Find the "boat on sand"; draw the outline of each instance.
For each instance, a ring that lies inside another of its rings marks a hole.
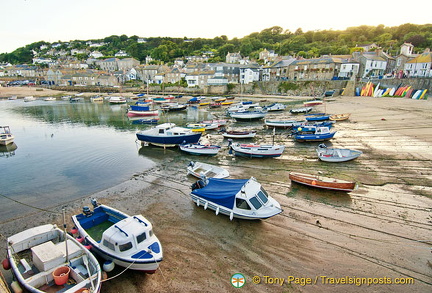
[[[305,185],[318,188],[334,190],[341,191],[350,192],[354,190],[356,186],[356,182],[347,181],[339,179],[332,178],[318,175],[314,175],[296,172],[289,172],[289,179],[294,182]]]
[[[187,174],[190,175],[194,176],[201,179],[204,176],[208,178],[225,178],[230,176],[229,171],[221,167],[201,162],[191,161],[188,166],[187,169]]]
[[[208,208],[215,211],[216,215],[220,213],[229,216],[231,220],[236,218],[252,220],[269,218],[282,212],[281,206],[275,199],[270,196],[256,179],[252,177],[249,179],[229,179],[205,178],[198,181],[192,185],[191,199],[199,206],[203,206],[205,210]]]

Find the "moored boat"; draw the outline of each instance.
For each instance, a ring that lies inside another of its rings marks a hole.
[[[232,150],[236,156],[240,156],[260,158],[264,158],[277,157],[281,156],[285,148],[285,145],[267,145],[247,144],[243,144],[235,143],[235,144],[230,141],[228,146],[230,147],[230,151]]]
[[[273,111],[281,111],[285,110],[287,106],[283,104],[279,103],[273,103],[273,104],[266,106],[263,107],[263,109],[270,112]]]
[[[289,179],[297,183],[309,186],[318,188],[335,190],[342,191],[350,192],[354,190],[356,186],[355,182],[338,179],[317,175],[314,175],[296,172],[289,172]]]
[[[287,128],[296,127],[301,125],[306,121],[290,120],[283,120],[285,119],[278,120],[274,120],[266,119],[264,122],[266,126],[270,127]]]
[[[127,115],[128,117],[141,116],[156,116],[159,114],[159,110],[152,110],[150,106],[150,104],[143,104],[141,105],[138,104],[134,105],[130,105],[127,111]]]
[[[181,150],[188,153],[196,155],[215,155],[220,151],[221,147],[217,145],[203,144],[198,143],[194,144],[190,143],[192,144],[180,144],[179,146],[180,150]]]
[[[14,135],[11,133],[10,128],[9,126],[0,126],[0,145],[7,145],[13,143],[14,139]]]
[[[190,129],[185,128],[176,126],[174,123],[163,123],[153,128],[141,131],[136,133],[137,139],[143,143],[150,143],[154,145],[162,146],[167,147],[172,147],[176,145],[188,143],[197,143],[199,140],[202,134],[201,132],[194,132]]]
[[[239,138],[237,139],[246,138],[252,138],[256,136],[256,132],[254,131],[223,131],[222,134],[225,138]]]
[[[336,114],[330,115],[329,119],[335,121],[341,121],[349,119],[349,118],[351,114],[349,113],[346,113],[342,114]]]
[[[24,97],[23,101],[24,99],[24,103],[25,102],[35,101],[37,99],[33,96],[27,96],[25,97]]]
[[[113,96],[109,98],[109,103],[112,104],[125,104],[127,102],[126,98],[119,96]]]
[[[304,107],[308,107],[322,105],[323,103],[323,101],[321,100],[310,100],[312,101],[307,101],[303,103]]]
[[[91,246],[91,251],[103,258],[125,268],[135,270],[143,271],[147,273],[154,273],[157,269],[163,258],[163,253],[161,244],[159,240],[153,232],[152,224],[143,215],[136,215],[130,216],[114,208],[104,205],[100,205],[94,200],[92,200],[93,208],[92,212],[88,206],[83,207],[83,213],[72,216],[72,220],[78,230],[79,235]]]
[[[362,154],[362,152],[357,150],[338,148],[328,148],[325,144],[321,144],[317,147],[316,151],[319,159],[323,161],[330,162],[344,162],[356,159],[357,158]]]
[[[293,136],[295,140],[300,142],[307,141],[322,141],[329,140],[333,138],[336,132],[337,131],[330,132],[329,127],[317,127],[314,133],[297,133],[293,134]]]
[[[187,169],[187,174],[190,175],[194,176],[200,179],[204,176],[208,178],[225,178],[230,176],[229,171],[221,167],[201,162],[197,162],[191,161],[188,166]]]
[[[174,111],[178,111],[187,110],[188,105],[186,104],[181,104],[174,102],[170,102],[161,105],[161,109],[165,111],[169,111],[173,112]]]
[[[192,185],[191,199],[199,206],[203,206],[205,210],[208,208],[215,211],[216,215],[220,213],[229,216],[231,221],[234,218],[247,219],[249,220],[264,219],[274,216],[282,212],[281,206],[275,199],[270,196],[256,179],[252,177],[249,179],[231,179],[205,178],[198,181]]]
[[[301,114],[310,112],[313,108],[311,107],[303,107],[301,108],[294,108],[289,111],[293,114]]]
[[[236,112],[230,112],[229,115],[233,118],[243,120],[251,120],[260,119],[264,118],[267,114],[267,111],[260,107],[256,107],[254,108],[250,108],[247,110],[243,110]]]
[[[329,119],[330,117],[330,115],[323,113],[316,113],[314,114],[307,114],[305,118],[308,121],[324,121]]]
[[[40,226],[34,227],[18,233],[7,238],[7,256],[9,265],[20,285],[30,292],[84,292],[85,289],[88,292],[99,292],[101,285],[101,268],[95,256],[77,240],[66,232],[51,224],[48,224]]]

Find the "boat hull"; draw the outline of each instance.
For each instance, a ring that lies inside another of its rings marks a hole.
[[[226,132],[221,134],[226,138],[235,138],[239,139],[246,138],[252,138],[256,136],[256,133],[254,132],[243,132],[245,133],[239,132]]]
[[[317,188],[334,190],[339,191],[352,192],[355,188],[357,183],[332,178],[301,173],[295,172],[289,172],[289,179],[294,182],[305,185]]]
[[[319,148],[315,151],[317,151],[318,158],[322,161],[329,162],[344,162],[348,161],[353,160],[359,157],[362,153],[361,151],[347,149],[325,148]]]
[[[127,112],[127,116],[129,117],[144,116],[156,116],[160,113],[159,112],[158,110],[142,111],[138,111],[130,110]]]
[[[320,135],[314,134],[300,134],[294,135],[294,139],[299,142],[312,141],[324,141],[329,140],[333,138],[336,132],[331,132],[333,133],[323,134],[318,134]]]
[[[268,158],[277,157],[281,156],[284,150],[285,146],[282,145],[278,146],[269,146],[261,145],[263,146],[248,145],[234,144],[236,145],[231,145],[231,148],[236,156],[240,156],[254,158]]]
[[[173,146],[188,143],[197,143],[201,137],[202,133],[198,132],[199,133],[194,133],[189,135],[171,136],[161,136],[149,135],[138,133],[136,135],[138,139],[138,140],[156,145],[168,145]]]
[[[210,146],[202,145],[195,145],[191,144],[193,145],[179,145],[180,149],[185,152],[195,155],[212,155],[210,156],[216,155],[219,151],[221,147],[214,145],[208,145]]]

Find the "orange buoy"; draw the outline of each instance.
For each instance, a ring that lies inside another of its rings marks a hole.
[[[314,179],[312,182],[312,185],[316,185],[316,181]]]
[[[5,270],[9,270],[11,267],[10,263],[8,259],[4,259],[2,262],[3,268]]]

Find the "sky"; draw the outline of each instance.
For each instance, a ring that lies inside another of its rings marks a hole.
[[[387,27],[399,26],[406,23],[419,24],[432,23],[431,13],[432,0],[418,0],[408,6],[392,1],[364,0],[360,1],[332,0],[306,0],[300,1],[278,0],[269,1],[243,0],[220,0],[216,1],[196,0],[43,0],[0,0],[1,21],[0,28],[0,53],[9,53],[20,47],[39,41],[54,42],[61,41],[101,39],[113,35],[122,35],[144,37],[212,38],[224,35],[229,39],[242,37],[275,26],[294,32],[300,27],[304,32],[314,30],[344,30],[349,27],[364,25],[375,26],[382,24]]]

